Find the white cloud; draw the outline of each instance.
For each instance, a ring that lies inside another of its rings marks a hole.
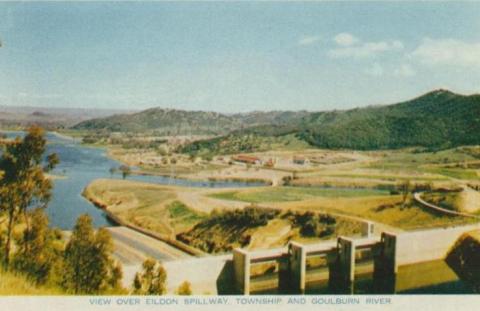
[[[395,75],[393,76],[404,77],[410,77],[416,75],[416,73],[414,69],[410,65],[406,64],[402,64],[401,66],[395,69],[393,73]]]
[[[315,43],[319,41],[320,39],[320,37],[318,36],[304,36],[298,40],[298,45],[310,45]]]
[[[356,58],[356,59],[372,57],[384,52],[393,51],[398,51],[403,50],[404,46],[401,41],[397,40],[393,41],[366,42],[352,46],[336,48],[329,51],[328,55],[333,58]]]
[[[474,43],[470,43],[453,39],[437,39],[425,38],[422,42],[409,56],[423,64],[431,66],[440,65],[450,65],[466,67],[480,67],[480,42]]]
[[[365,72],[366,74],[377,77],[380,76],[381,76],[384,74],[384,70],[382,66],[380,64],[376,63],[374,63],[371,67],[366,69]]]
[[[336,35],[333,40],[339,45],[344,47],[353,45],[360,41],[360,40],[351,34],[349,33],[340,33]]]

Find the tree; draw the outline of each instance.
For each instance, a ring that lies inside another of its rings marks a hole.
[[[114,174],[115,174],[117,170],[117,168],[113,166],[109,169],[109,172],[111,176],[112,178]]]
[[[44,174],[54,168],[58,161],[58,157],[54,154],[47,156],[45,166],[42,166],[43,162],[42,159],[46,146],[46,141],[44,137],[44,131],[39,127],[34,126],[29,129],[27,134],[23,139],[17,138],[13,143],[6,146],[0,159],[0,171],[3,171],[3,176],[0,180],[0,212],[5,213],[7,218],[7,224],[6,241],[4,247],[4,262],[7,270],[9,266],[13,227],[19,216],[24,215],[28,231],[30,227],[27,215],[27,208],[35,208],[46,207],[50,199],[51,195],[52,183]],[[28,244],[28,239],[24,241]]]
[[[109,232],[104,228],[100,228],[95,232],[92,225],[92,220],[90,216],[85,214],[79,217],[73,231],[65,250],[65,272],[62,284],[65,289],[76,294],[81,293],[89,294],[104,293],[120,287],[120,282],[122,275],[121,266],[116,264],[111,257],[113,249],[113,243]]]
[[[400,188],[402,196],[402,208],[404,208],[405,207],[409,192],[410,192],[411,185],[410,180],[405,180],[400,186]]]
[[[25,230],[22,238],[24,241],[23,245],[16,253],[14,259],[14,264],[15,268],[26,273],[37,283],[43,283],[52,278],[52,275],[59,271],[61,263],[61,258],[63,250],[63,242],[61,234],[59,235],[53,230],[48,227],[48,219],[43,210],[44,209],[36,209],[29,215],[32,225],[30,230]]]
[[[177,290],[177,294],[180,295],[192,295],[192,292],[191,285],[188,281],[184,281],[179,287]]]
[[[119,168],[120,171],[122,175],[122,178],[125,179],[131,174],[131,168],[129,166],[125,165],[121,165]]]
[[[140,274],[139,271],[135,276],[133,284],[133,293],[141,295],[162,295],[166,293],[166,272],[162,265],[155,260],[150,258],[145,260],[142,266],[143,270]]]

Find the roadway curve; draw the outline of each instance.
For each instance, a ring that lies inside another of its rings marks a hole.
[[[472,214],[459,212],[450,210],[437,206],[426,201],[421,198],[422,193],[424,192],[417,192],[413,194],[414,200],[426,207],[442,213],[448,214],[450,215],[467,217],[471,218],[480,219],[480,217]]]

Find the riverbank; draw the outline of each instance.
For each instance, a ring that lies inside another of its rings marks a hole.
[[[80,142],[81,140],[72,136],[55,131],[48,132],[55,136],[61,139],[77,142]]]
[[[127,227],[131,229],[164,242],[190,255],[199,256],[203,256],[204,253],[175,239],[176,234],[179,229],[193,225],[196,222],[191,222],[191,218],[187,219],[182,219],[178,217],[174,217],[171,212],[171,204],[178,199],[175,193],[175,187],[155,185],[138,182],[118,180],[96,180],[87,186],[83,191],[82,195],[93,204],[104,211],[107,217],[118,225]],[[198,215],[198,213],[193,212],[192,215]]]

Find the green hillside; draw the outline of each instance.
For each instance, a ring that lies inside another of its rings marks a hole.
[[[184,147],[182,151],[189,153],[199,153],[210,150],[220,153],[251,152],[260,150],[249,142],[255,141],[261,147],[259,142],[274,137],[279,140],[286,135],[292,136],[313,146],[323,148],[339,149],[343,148],[364,150],[381,149],[391,149],[414,146],[421,146],[434,149],[443,149],[463,145],[475,145],[480,143],[480,95],[463,96],[444,90],[436,90],[412,100],[392,105],[361,108],[344,111],[335,111],[311,113],[289,123],[270,125],[255,126],[242,130],[233,131],[230,135],[209,140],[198,141]],[[231,147],[233,140],[236,148]]]
[[[480,129],[480,95],[464,96],[443,90],[437,90],[409,101],[390,106],[370,107],[339,112],[333,112],[315,113],[306,118],[298,134],[300,138],[315,146],[327,148],[376,149],[386,149],[413,146],[420,146],[445,149],[443,148],[465,145],[480,144],[480,137],[478,133]]]
[[[80,130],[101,130],[113,132],[154,132],[160,135],[224,135],[232,131],[246,128],[251,126],[265,124],[290,124],[298,121],[309,113],[304,111],[295,112],[291,111],[281,111],[259,112],[241,113],[229,115],[206,111],[189,111],[170,109],[153,108],[139,112],[128,114],[119,114],[103,118],[99,118],[85,121],[73,126],[73,129]]]
[[[139,132],[154,131],[158,134],[163,135],[207,134],[222,134],[240,127],[240,123],[234,118],[221,114],[213,112],[172,110],[168,109],[154,108],[131,114],[119,114],[104,118],[94,119],[82,122],[72,128],[79,130],[105,130],[115,132]]]

